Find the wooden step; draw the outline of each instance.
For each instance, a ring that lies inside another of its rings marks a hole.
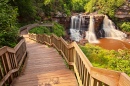
[[[57,50],[51,47],[49,47],[45,45],[37,43],[36,42],[31,40],[26,37],[27,48],[28,52],[28,59],[25,69],[24,67],[24,72],[17,78],[15,79],[11,85],[14,86],[78,86],[78,84],[74,73],[70,70],[68,68],[65,64],[64,60],[63,59],[57,51]],[[58,83],[53,83],[57,80],[55,79],[58,79]],[[50,84],[47,84],[48,83]]]

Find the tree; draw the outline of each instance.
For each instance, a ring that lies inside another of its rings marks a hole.
[[[33,5],[34,0],[14,0],[15,5],[18,7],[19,19],[22,21],[26,21],[26,22],[30,21],[35,20],[36,15],[37,11],[36,13],[36,8],[34,4]]]
[[[6,0],[1,0],[0,3],[0,27],[1,25],[0,30],[0,47],[5,46],[9,46],[14,47],[17,41],[16,38],[17,40],[18,33],[17,35],[18,31],[17,33],[16,21],[18,12],[17,14],[17,8],[14,8],[8,4],[6,4],[10,1]]]
[[[85,11],[84,8],[85,4],[90,0],[72,0],[73,11],[76,12],[84,12]]]
[[[88,12],[93,12],[97,11],[99,13],[106,14],[113,18],[115,14],[116,9],[119,9],[117,8],[124,4],[125,0],[91,0],[87,3],[86,3],[85,7],[84,7],[87,13]]]
[[[57,13],[58,12],[59,12],[63,14],[65,14],[69,16],[71,14],[70,10],[72,9],[72,3],[71,2],[73,1],[69,0],[43,0],[43,7],[42,5],[43,12],[44,12],[46,16],[51,16],[53,13],[53,15]]]
[[[86,11],[87,12],[94,12],[96,10],[94,9],[96,2],[96,0],[90,0],[84,7],[84,8]]]

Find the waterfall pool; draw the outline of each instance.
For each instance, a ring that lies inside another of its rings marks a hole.
[[[103,38],[99,39],[100,43],[94,45],[97,45],[105,49],[112,50],[125,49],[130,49],[130,39],[120,40],[113,39],[107,38]]]

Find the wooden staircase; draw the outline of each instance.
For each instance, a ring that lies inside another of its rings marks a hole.
[[[93,67],[93,66],[87,58],[79,47],[76,42],[69,44],[62,38],[58,37],[53,34],[49,36],[45,34],[31,34],[25,35],[28,33],[28,29],[32,28],[36,24],[29,26],[28,25],[27,29],[23,29],[20,35],[24,35],[25,41],[23,38],[14,48],[10,48],[6,46],[1,48],[0,49],[0,86],[9,86],[7,85],[14,86],[79,86],[126,86],[130,86],[130,77],[126,74],[122,72],[110,70],[99,68]],[[19,72],[21,71],[21,66],[23,66],[24,62],[26,63],[26,67],[24,67],[24,69],[23,73],[19,76]],[[73,71],[69,70],[65,64],[66,60],[66,64],[68,64],[69,68],[73,68]],[[53,47],[49,47],[43,44],[47,44]],[[65,60],[62,59],[62,55]],[[58,52],[59,50],[60,54]],[[25,42],[26,39],[26,44]],[[36,41],[31,41],[34,40]],[[28,55],[27,57],[25,56]]]
[[[12,84],[12,86],[78,86],[76,78],[73,72],[67,68],[67,67],[64,62],[64,61],[57,51],[57,50],[51,47],[51,48],[45,45],[37,43],[36,42],[31,40],[26,37],[26,43],[28,54],[28,58],[25,69],[24,70],[23,74],[16,78]]]

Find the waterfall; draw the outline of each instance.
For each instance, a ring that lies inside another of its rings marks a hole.
[[[80,16],[72,16],[71,19],[71,24],[70,33],[71,35],[70,36],[71,40],[74,40],[79,42],[81,40],[82,36],[80,34],[80,25],[81,21]]]
[[[114,23],[108,18],[109,17],[105,15],[103,22],[103,29],[105,32],[105,37],[109,38],[120,39],[120,40],[125,38],[126,36],[126,34],[116,29],[115,28]]]
[[[87,39],[89,43],[99,43],[99,42],[96,37],[94,27],[94,20],[93,16],[90,16],[90,21],[88,31],[86,31],[86,39]]]
[[[83,15],[76,15],[78,16],[73,16],[71,17],[71,21],[70,36],[71,40],[77,41],[78,42],[83,38],[84,34],[81,34],[85,32],[86,34],[85,39],[87,39],[89,43],[99,43],[99,41],[97,39],[95,32],[95,27],[94,27],[95,25],[94,16],[92,16],[90,15],[89,23],[88,22],[87,24],[88,14],[87,17]],[[115,26],[113,22],[106,16],[105,15],[103,22],[103,29],[102,29],[97,33],[101,34],[101,37],[104,37],[118,39],[124,39],[126,36],[126,34],[116,29],[115,30]],[[88,31],[86,31],[87,29],[88,27]],[[89,27],[87,25],[89,24]]]

